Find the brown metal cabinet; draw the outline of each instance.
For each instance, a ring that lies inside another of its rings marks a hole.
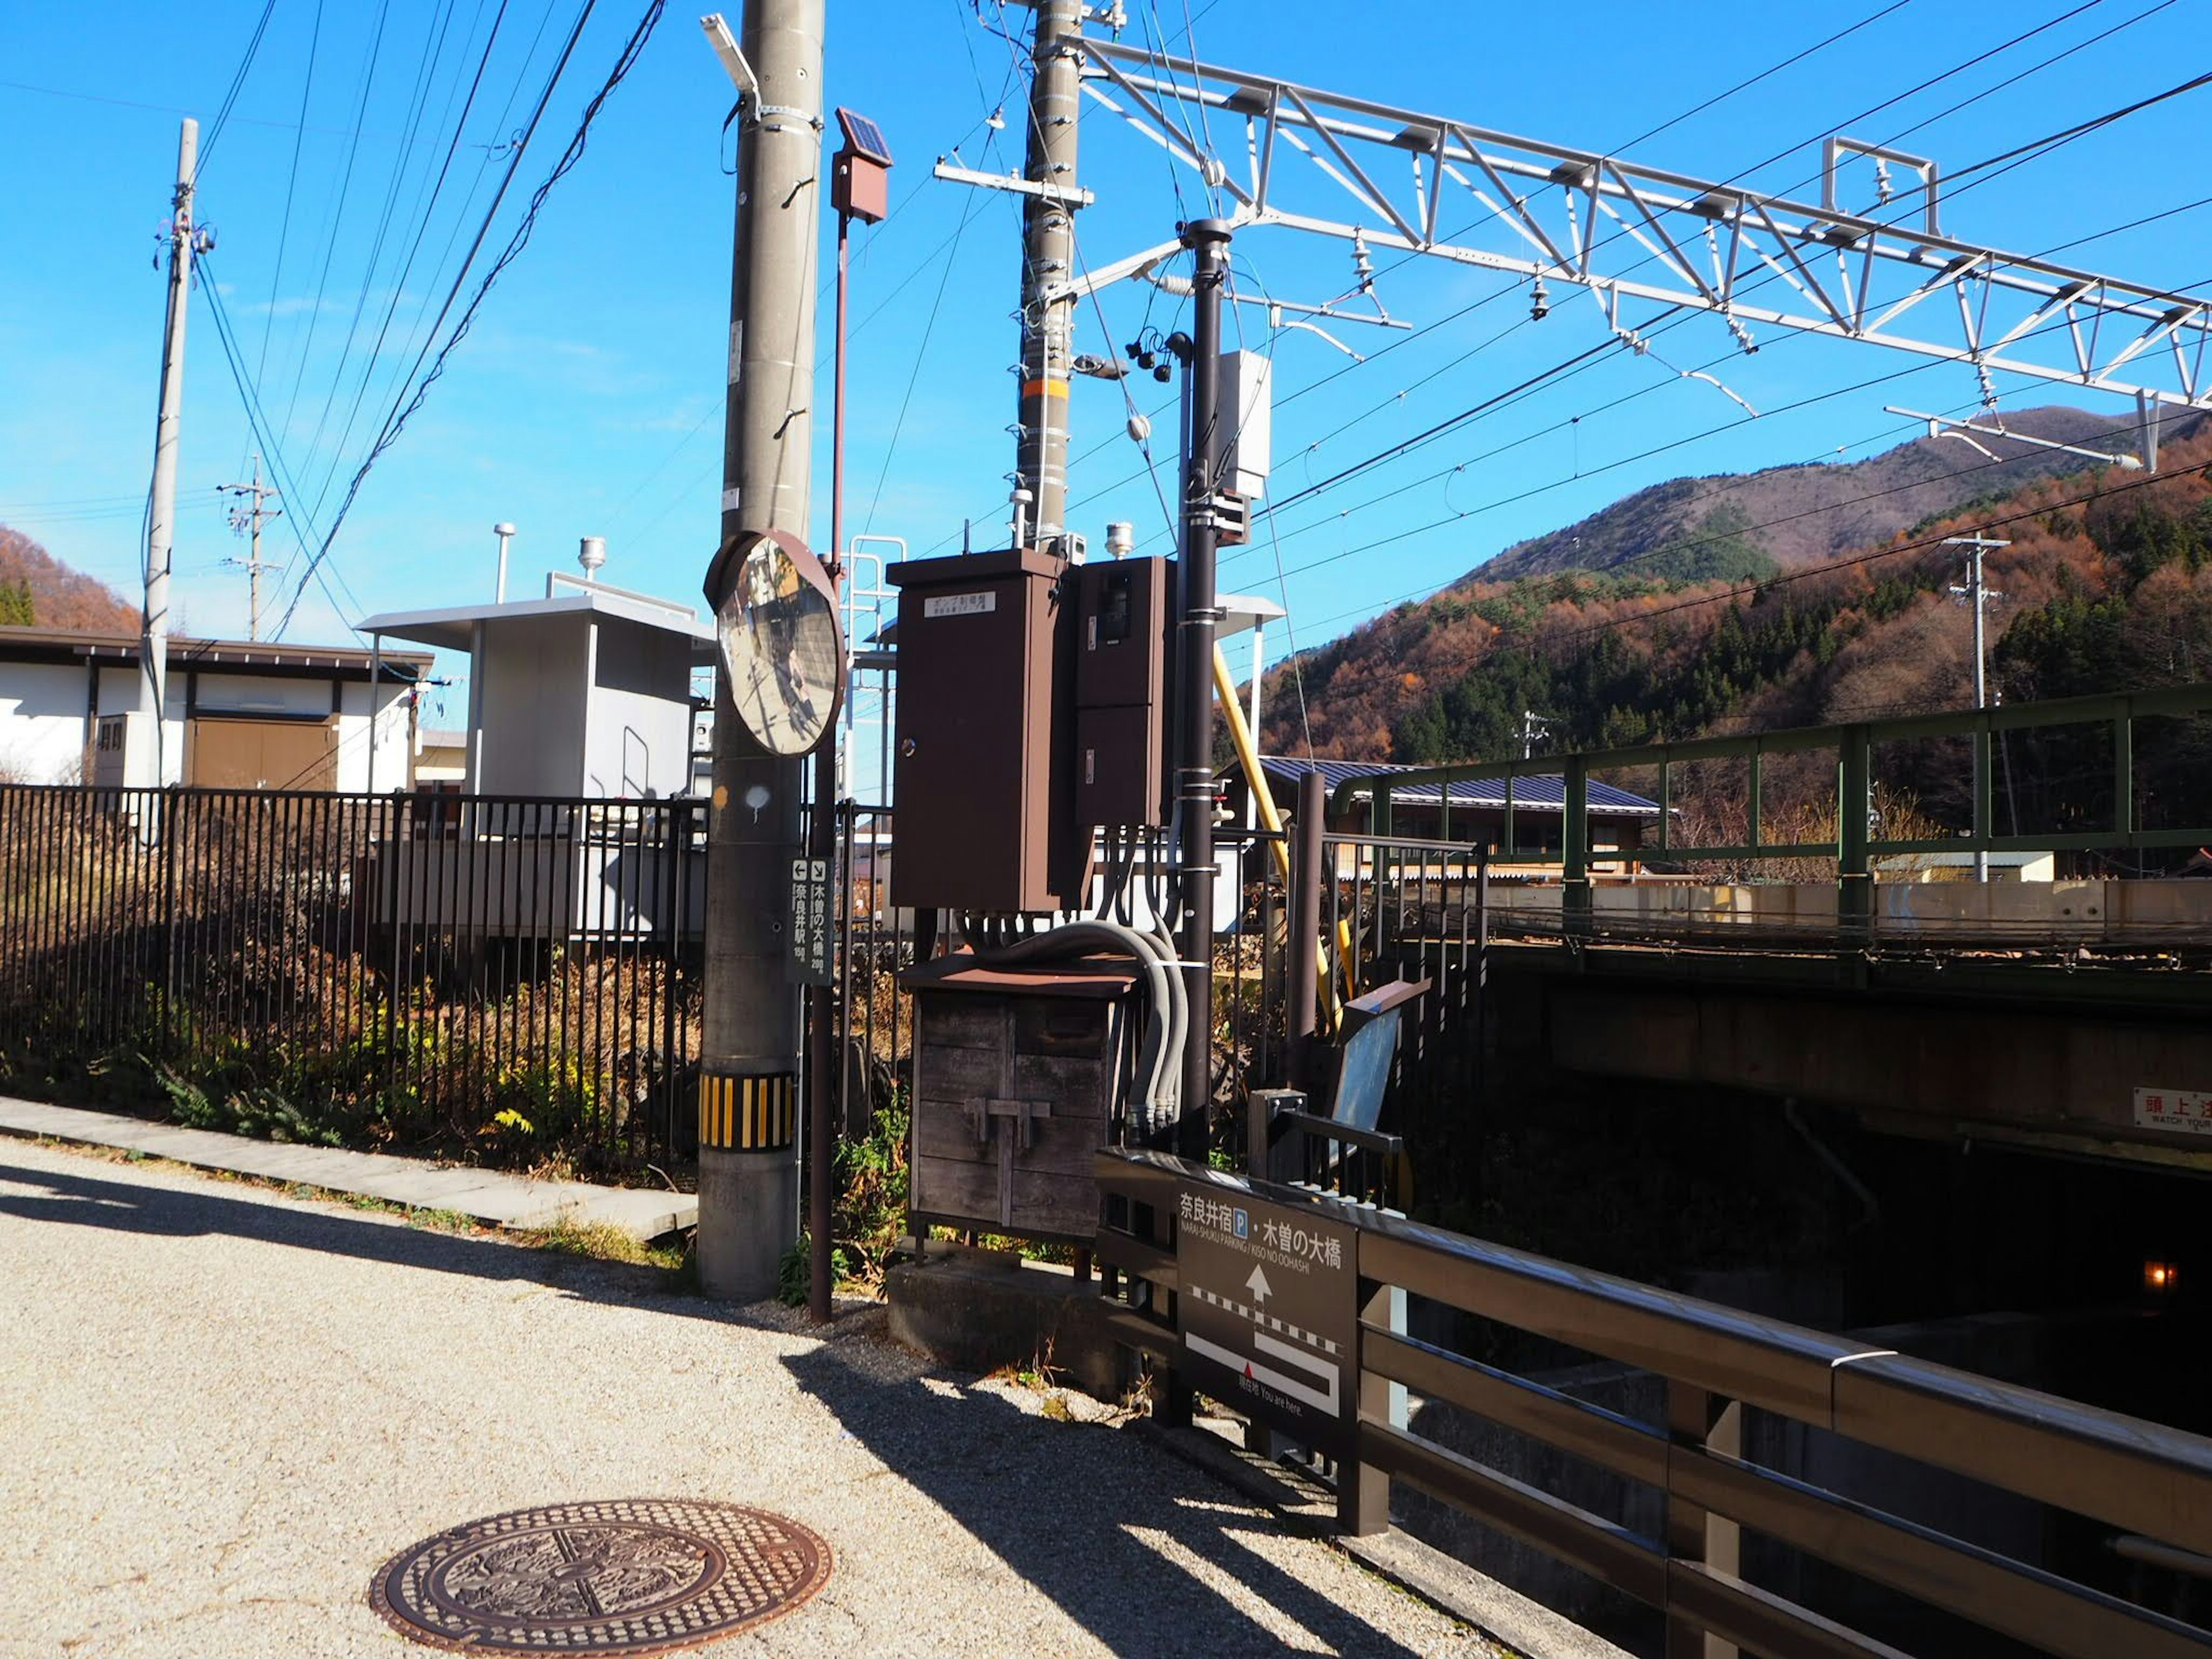
[[[1138,1027],[1134,972],[1109,962],[1084,963],[1060,969],[989,969],[965,953],[936,959],[903,976],[915,996],[915,1034],[910,1202],[915,1222],[1089,1243],[1098,1224],[1098,1194],[1091,1167],[1096,1151],[1121,1139],[1120,1106],[1133,1065]]]
[[[896,563],[887,576],[900,590],[896,641],[900,671],[893,787],[899,808],[890,896],[899,906],[1000,913],[1051,911],[1080,902],[1091,842],[1073,816],[1073,612],[1063,592],[1064,561],[1034,550],[1023,549]]]

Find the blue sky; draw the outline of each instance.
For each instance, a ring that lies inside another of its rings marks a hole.
[[[516,587],[572,564],[579,535],[609,538],[607,580],[690,598],[715,539],[732,191],[720,129],[732,95],[689,10],[671,10],[412,422],[368,474],[329,562],[337,600],[308,587],[290,636],[336,641],[366,611],[488,596],[497,519],[517,523]],[[1963,166],[2165,88],[2209,65],[2212,0],[2081,0],[1998,7],[1936,0],[1715,12],[1708,4],[1346,7],[1303,0],[1131,0],[1128,38],[1378,100],[1700,175],[1802,188],[1835,127]],[[442,298],[575,9],[493,0],[276,1],[259,52],[201,173],[198,213],[220,237],[206,270],[281,437],[295,514],[272,531],[288,602],[301,573],[293,523],[327,524],[424,323]],[[193,6],[9,7],[0,16],[0,152],[11,155],[11,231],[0,277],[0,515],[134,598],[159,352],[162,282],[152,266],[184,112],[212,124],[262,11],[261,0],[205,0]],[[1301,646],[1459,574],[1499,549],[1666,477],[1869,453],[1912,434],[1882,404],[1966,410],[1978,396],[1970,368],[1932,364],[1869,390],[1845,389],[1914,362],[1871,347],[1796,337],[1716,372],[1758,420],[1710,385],[1672,374],[1728,351],[1717,320],[1676,326],[1658,360],[1622,349],[1298,511],[1224,569],[1224,585],[1287,596]],[[890,222],[855,234],[848,526],[939,547],[974,518],[981,545],[1005,517],[1019,261],[1013,200],[931,179],[937,155],[1001,171],[1018,162],[1021,84],[1009,40],[1027,14],[995,0],[830,0],[830,98],[875,115],[897,152]],[[1552,316],[1531,322],[1525,289],[1492,274],[1383,253],[1380,291],[1392,313],[1427,330],[1364,365],[1300,331],[1277,339],[1276,495],[1303,487],[1607,338],[1588,296],[1553,295]],[[2212,209],[2192,208],[2209,89],[2168,101],[1990,179],[1947,207],[1948,232],[2028,252],[2069,242],[2069,260],[2174,289],[2212,279]],[[246,588],[216,486],[240,477],[252,440],[204,297],[195,296],[188,349],[177,588],[192,632],[242,635]],[[1095,109],[1084,127],[1083,257],[1094,266],[1166,237],[1203,193],[1155,148]],[[1159,492],[1126,437],[1119,389],[1079,381],[1073,407],[1075,528],[1127,517],[1157,546],[1172,483],[1171,413],[1158,416]],[[639,17],[611,0],[587,23],[478,260],[501,246]],[[1321,301],[1351,283],[1344,244],[1271,228],[1239,238],[1236,268],[1248,291]],[[1110,353],[1143,325],[1176,326],[1179,301],[1125,282],[1084,312],[1079,349]],[[434,211],[416,212],[495,15],[501,26]],[[2124,406],[2001,380],[2003,407],[2069,399],[2117,415]],[[1864,18],[1849,37],[1700,110],[1706,101]],[[828,422],[821,420],[815,537],[827,537]],[[1346,325],[1333,331],[1364,354],[1404,337]],[[1244,313],[1247,343],[1267,343],[1263,315]],[[1172,392],[1140,379],[1136,395],[1155,408]],[[362,413],[339,441],[365,365]]]

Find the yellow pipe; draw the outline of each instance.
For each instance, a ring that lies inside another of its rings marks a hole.
[[[1283,823],[1260,763],[1255,737],[1249,728],[1224,653],[1217,642],[1213,653],[1213,683],[1261,826],[1276,838],[1268,842],[1279,873],[1287,887],[1291,878],[1288,842],[1282,837]],[[1339,964],[1345,981],[1346,998],[1356,995],[1350,925],[1340,915],[1336,924]],[[1324,981],[1329,1028],[1333,1030],[1338,1022],[1334,983]]]

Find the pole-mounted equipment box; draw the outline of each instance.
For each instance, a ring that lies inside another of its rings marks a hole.
[[[1020,548],[893,564],[885,574],[899,590],[896,637],[899,682],[894,755],[896,846],[890,879],[892,902],[902,907],[994,913],[1054,911],[1082,904],[1090,836],[1076,816],[1073,791],[1075,568],[1053,554]]]
[[[1166,822],[1168,791],[1164,737],[1170,586],[1177,567],[1165,559],[1129,559],[1085,565],[1077,571],[1075,793],[1076,817],[1085,826],[1158,825]]]

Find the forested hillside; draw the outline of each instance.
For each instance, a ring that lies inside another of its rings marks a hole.
[[[25,534],[0,525],[0,624],[35,625],[52,629],[137,634],[141,620],[138,609],[125,603],[112,589],[54,559],[40,544]]]
[[[1826,563],[1739,582],[1571,571],[1505,582],[1469,579],[1424,603],[1401,606],[1271,676],[1268,751],[1303,753],[1302,703],[1317,755],[1421,763],[1517,757],[1524,710],[1547,717],[1552,749],[1583,749],[1972,706],[1971,612],[1947,591],[1962,574],[1960,552],[1934,544],[1943,536],[1984,531],[2013,544],[1988,556],[1991,689],[2008,702],[2212,678],[2212,423],[2197,422],[2165,448],[2158,477],[2103,467],[2036,481]],[[2014,747],[2014,795],[2006,807],[2040,822],[2086,823],[2111,775],[2106,736],[2093,731],[2071,746]],[[2178,812],[2212,790],[2212,753],[2194,727],[2179,727],[2136,757],[2154,810]],[[1955,823],[1960,806],[1958,758],[1889,757],[1887,779]],[[1729,516],[1703,544],[1738,558],[1750,523]]]
[[[2039,478],[2080,470],[2082,458],[2002,437],[1983,434],[1917,439],[1860,462],[1795,465],[1743,474],[1680,478],[1637,492],[1571,526],[1507,548],[1474,574],[1494,581],[1575,568],[1680,580],[1759,576],[1878,545],[1932,514],[1954,509],[1970,499],[2002,496]],[[1976,424],[2075,446],[2124,452],[2138,447],[2134,417],[2111,419],[2063,405],[1983,416]],[[1728,557],[1712,547],[1717,537],[1735,538]]]

